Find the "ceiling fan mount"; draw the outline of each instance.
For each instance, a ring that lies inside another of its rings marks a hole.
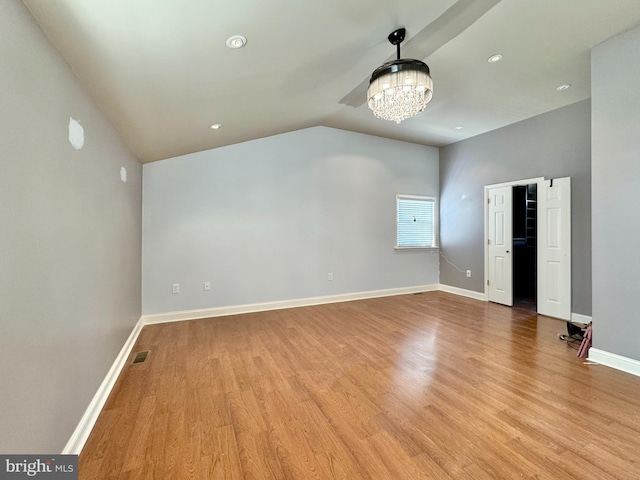
[[[406,29],[404,28],[399,28],[391,33],[388,37],[388,41],[393,45],[398,45],[402,42],[404,41],[406,34]]]

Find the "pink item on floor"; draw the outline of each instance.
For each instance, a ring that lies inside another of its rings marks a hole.
[[[588,358],[588,353],[592,343],[592,327],[593,326],[589,325],[586,330],[580,347],[578,351],[577,356],[581,358]]]

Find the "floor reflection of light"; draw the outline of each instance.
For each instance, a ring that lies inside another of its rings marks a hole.
[[[420,331],[409,337],[402,343],[391,372],[390,370],[392,390],[390,394],[397,399],[414,402],[426,393],[430,385],[437,365],[438,355],[436,342],[438,331],[437,326],[427,331]]]

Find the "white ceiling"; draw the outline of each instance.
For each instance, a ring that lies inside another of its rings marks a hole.
[[[424,58],[410,40],[429,33],[429,25],[464,0],[275,0],[265,1],[235,0],[231,2],[202,0],[22,0],[142,162],[148,162],[308,127],[322,125],[436,146],[446,145],[590,97],[590,48],[640,23],[640,0],[501,0],[457,36]],[[422,114],[399,125],[376,119],[364,103],[357,108],[338,103],[389,58],[395,57],[395,47],[388,43],[387,34],[403,25],[408,31],[402,56],[426,61],[434,79],[434,98]],[[234,51],[225,46],[226,39],[235,33],[248,37],[247,46]],[[503,61],[490,65],[486,59],[496,52],[504,55]],[[556,86],[570,82],[572,88],[558,93]],[[220,131],[208,129],[212,123],[222,123]]]

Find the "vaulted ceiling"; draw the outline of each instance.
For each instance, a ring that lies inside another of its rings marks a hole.
[[[435,146],[447,145],[590,97],[590,48],[640,23],[639,0],[272,0],[268,1],[236,0],[229,2],[201,0],[23,0],[25,5],[142,162],[148,162],[309,127],[322,125]],[[401,26],[407,27],[407,38],[402,48],[402,57],[419,59],[429,64],[434,82],[434,98],[423,113],[398,125],[376,119],[360,97],[372,71],[390,58],[395,58],[395,48],[387,42],[387,34]],[[249,40],[244,48],[233,50],[224,46],[228,36],[241,34]],[[498,52],[503,60],[490,64],[487,59]],[[566,83],[572,86],[560,92],[556,88]],[[223,125],[217,131],[208,128],[215,123]]]

